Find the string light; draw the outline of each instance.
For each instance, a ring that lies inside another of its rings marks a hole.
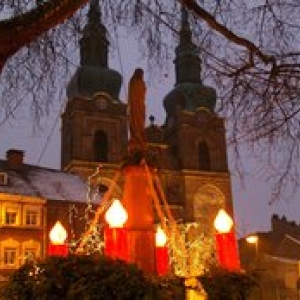
[[[214,241],[213,237],[205,235],[204,233],[201,233],[201,228],[200,224],[193,222],[194,223],[178,224],[178,228],[177,232],[171,229],[168,238],[168,242],[170,259],[174,269],[175,274],[180,277],[188,278],[195,277],[201,275],[204,271],[208,264],[212,259],[212,253],[214,253]]]
[[[201,275],[214,258],[213,255],[215,248],[214,237],[203,233],[201,230],[201,225],[197,223],[176,223],[174,220],[167,217],[163,212],[170,210],[166,201],[164,205],[165,210],[161,210],[162,206],[159,202],[159,198],[155,189],[150,187],[153,198],[155,210],[159,210],[160,219],[163,218],[162,223],[162,228],[167,236],[167,244],[169,252],[169,256],[170,262],[174,271],[177,276],[185,278],[192,278]],[[100,215],[104,215],[104,213],[112,203],[113,197],[108,200],[100,194],[97,188],[102,180],[100,172],[101,166],[88,178],[87,193],[87,206],[85,216],[86,228],[90,228],[88,234],[84,233],[76,243],[83,245],[77,252],[82,252],[87,254],[95,252],[99,252],[103,253],[104,249],[103,232],[103,225],[99,222],[95,222],[91,216]],[[153,178],[147,170],[149,185],[151,187]],[[156,177],[155,185],[160,184]],[[110,184],[115,184],[117,183],[113,179]],[[96,210],[95,207],[97,202],[100,202]],[[117,190],[118,196],[116,197],[120,198],[120,192]]]

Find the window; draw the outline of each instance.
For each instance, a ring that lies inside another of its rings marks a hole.
[[[206,143],[205,142],[201,142],[200,141],[198,150],[199,156],[199,169],[204,171],[208,171],[211,170],[211,165],[209,149]]]
[[[40,242],[36,240],[30,239],[31,240],[24,241],[22,244],[22,250],[21,255],[22,259],[22,263],[25,263],[29,261],[33,261],[40,257],[41,253],[40,252],[41,248],[41,244]]]
[[[12,238],[8,238],[8,239],[3,240],[0,245],[1,260],[1,268],[10,268],[14,269],[19,267],[20,265],[19,255],[20,255],[20,242]]]
[[[215,185],[206,184],[199,187],[198,191],[194,194],[193,199],[194,203],[193,204],[193,212],[195,220],[201,225],[201,231],[209,236],[213,236],[215,231],[214,225],[214,221],[219,209],[224,207],[225,197],[221,190]]]
[[[15,265],[16,265],[17,259],[17,249],[15,248],[5,248],[4,251],[4,265],[10,266]]]
[[[25,223],[26,225],[30,225],[34,226],[38,225],[38,213],[37,211],[27,210],[26,213],[26,218]]]
[[[94,139],[94,149],[95,161],[100,162],[107,162],[108,160],[108,140],[107,135],[104,131],[100,130],[96,132]]]
[[[15,225],[17,222],[17,212],[15,211],[7,210],[5,214],[5,224],[8,225]]]
[[[41,225],[41,217],[42,207],[39,205],[24,205],[23,214],[23,225],[32,227]]]
[[[33,248],[25,248],[24,253],[24,257],[25,261],[30,261],[34,260],[37,256],[37,249]]]
[[[7,173],[1,172],[0,173],[0,185],[7,185],[8,181],[8,178]]]
[[[7,202],[8,203],[3,203],[2,209],[1,212],[1,223],[4,225],[12,226],[19,225],[20,223],[20,219],[21,205]]]

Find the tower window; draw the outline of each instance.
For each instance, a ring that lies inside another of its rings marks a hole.
[[[202,170],[211,170],[211,163],[209,149],[206,143],[204,142],[200,142],[199,145],[199,169]]]
[[[95,161],[100,162],[107,162],[108,160],[108,140],[107,135],[104,131],[100,130],[96,132],[94,139],[94,149]]]

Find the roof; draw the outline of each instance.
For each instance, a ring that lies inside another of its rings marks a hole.
[[[5,172],[8,176],[8,180],[7,185],[0,185],[0,193],[6,193],[26,196],[39,197],[51,200],[65,200],[77,202],[85,202],[86,200],[87,183],[77,175],[58,170],[24,164],[18,169],[9,169],[5,160],[0,160],[0,172]]]
[[[300,242],[299,240],[288,235],[285,235],[283,239],[279,242],[274,252],[274,255],[278,257],[283,257],[287,259],[300,261]]]

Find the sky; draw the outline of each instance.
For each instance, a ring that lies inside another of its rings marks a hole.
[[[289,201],[281,200],[270,205],[268,204],[271,198],[271,190],[262,174],[260,176],[258,171],[259,167],[258,163],[252,156],[250,151],[245,150],[242,155],[245,167],[245,172],[242,180],[237,176],[233,167],[233,159],[230,149],[228,150],[229,162],[229,168],[231,172],[232,192],[235,211],[235,217],[237,232],[240,237],[252,232],[269,230],[271,217],[274,212],[280,216],[285,215],[289,221],[293,221],[300,222],[300,191]],[[30,117],[26,112],[25,106],[16,113],[16,119],[10,119],[0,126],[0,159],[5,159],[6,151],[11,148],[25,150],[25,162],[29,164],[40,165],[46,167],[60,169],[60,111],[61,103],[58,102],[53,108],[50,115],[42,120],[43,130],[39,131],[33,130],[32,121]],[[137,43],[132,39],[125,37],[119,44],[121,56],[119,57],[115,56],[110,59],[110,67],[119,71],[123,69],[123,85],[120,98],[125,102],[126,96],[127,83],[136,67],[141,67],[145,69],[145,79],[147,87],[147,114],[155,116],[157,124],[163,124],[165,115],[162,105],[162,99],[174,87],[174,69],[171,61],[168,70],[159,76],[154,81],[146,69],[146,61],[142,58],[137,50],[132,50],[139,48],[132,46]],[[1,123],[1,113],[0,115],[0,125]]]

